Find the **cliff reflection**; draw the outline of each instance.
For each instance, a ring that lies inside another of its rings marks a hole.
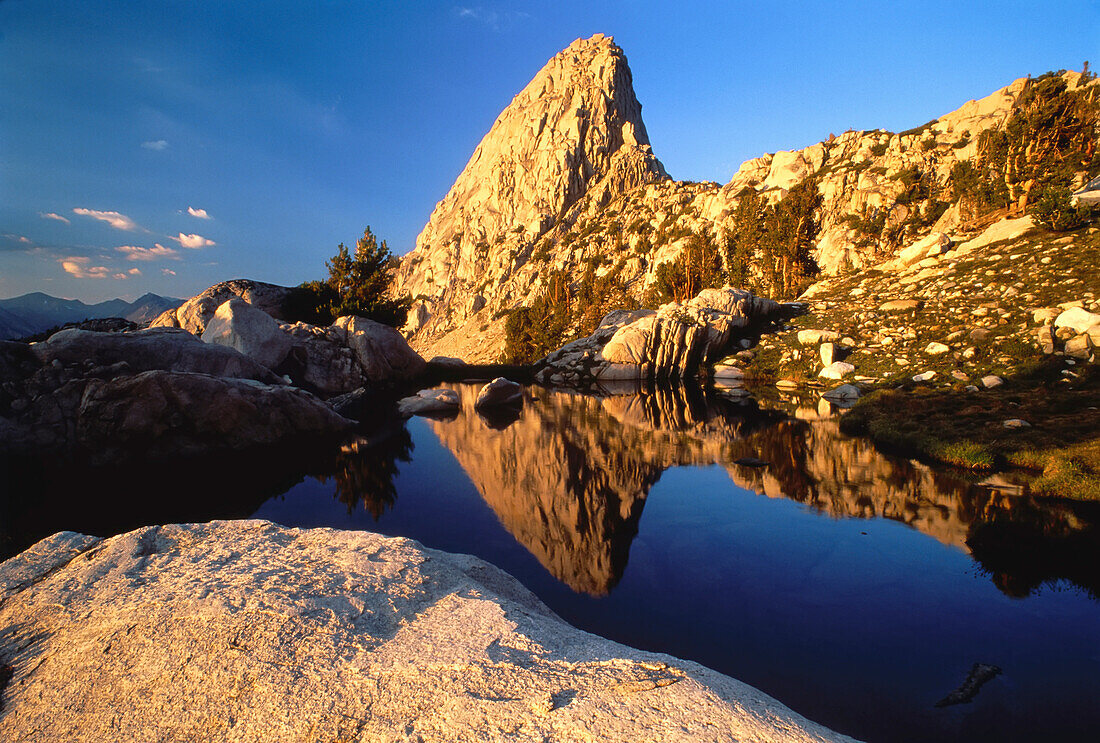
[[[919,463],[885,456],[864,440],[842,435],[830,408],[787,406],[793,417],[775,408],[760,409],[752,400],[734,400],[693,387],[659,388],[636,394],[601,397],[530,388],[514,422],[487,421],[472,411],[477,388],[458,385],[463,411],[455,420],[430,424],[442,443],[449,448],[502,524],[553,575],[577,591],[602,596],[622,578],[648,492],[669,466],[719,464],[736,485],[767,496],[792,499],[833,517],[886,518],[899,521],[942,542],[971,552],[1005,593],[1023,596],[1045,582],[1066,578],[1097,594],[1100,583],[1100,536],[1096,511],[1080,504],[1040,501],[1011,493],[1013,488],[975,485]],[[764,459],[768,467],[735,464],[738,459]],[[1012,545],[1029,544],[1024,557]]]

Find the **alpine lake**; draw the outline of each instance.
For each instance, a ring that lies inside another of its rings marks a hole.
[[[692,659],[759,688],[811,719],[864,741],[1092,741],[1100,730],[1100,508],[1098,504],[1035,499],[1009,477],[976,478],[881,453],[869,441],[840,434],[837,409],[825,401],[780,395],[774,388],[731,391],[682,386],[596,395],[527,387],[522,405],[483,415],[473,410],[478,384],[451,384],[463,401],[458,415],[407,420],[381,414],[364,419],[364,432],[333,451],[264,451],[169,465],[81,471],[25,461],[0,462],[10,493],[3,500],[0,559],[64,528],[105,537],[147,524],[257,517],[289,526],[368,530],[415,539],[428,547],[476,555],[510,572],[565,620],[583,629],[638,647]]]

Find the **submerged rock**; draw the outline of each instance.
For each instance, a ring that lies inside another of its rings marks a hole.
[[[280,741],[323,739],[391,740],[399,730],[408,740],[496,740],[504,729],[538,740],[847,741],[749,686],[692,662],[629,648],[567,626],[512,577],[477,558],[425,549],[411,540],[355,531],[286,529],[260,520],[144,528],[105,540],[62,531],[0,566],[0,662],[13,669],[0,717],[6,736],[23,740],[128,740],[193,738]]]

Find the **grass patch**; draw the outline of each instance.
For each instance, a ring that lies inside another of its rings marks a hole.
[[[886,450],[976,471],[989,471],[1010,466],[1036,472],[1031,488],[1035,495],[1083,500],[1100,500],[1100,372],[1093,366],[1085,370],[1081,378],[1070,385],[1063,381],[1056,361],[1032,368],[1000,387],[975,393],[917,387],[895,390],[879,390],[865,397],[841,420],[841,430],[848,434],[865,435]],[[1031,424],[1021,428],[1005,428],[1004,420],[1019,418]]]

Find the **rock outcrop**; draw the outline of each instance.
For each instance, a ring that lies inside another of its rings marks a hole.
[[[399,291],[417,299],[405,330],[414,348],[427,355],[456,355],[470,362],[495,362],[504,348],[504,323],[508,310],[530,305],[547,291],[551,274],[566,273],[576,289],[589,267],[602,279],[613,273],[621,289],[638,301],[644,300],[661,266],[677,259],[695,235],[707,237],[720,246],[726,230],[733,228],[739,197],[750,187],[773,205],[795,185],[813,176],[822,200],[815,214],[820,227],[811,253],[824,276],[840,276],[856,270],[911,269],[943,253],[950,244],[966,246],[987,224],[967,222],[958,203],[949,204],[952,167],[976,157],[982,132],[1003,128],[1030,83],[1024,78],[913,130],[895,133],[883,130],[849,131],[798,151],[779,151],[744,162],[727,184],[672,181],[655,164],[632,179],[612,179],[614,189],[598,185],[608,180],[605,172],[596,172],[575,200],[522,196],[515,207],[500,195],[521,193],[537,167],[546,183],[561,183],[563,167],[527,156],[545,143],[554,118],[526,120],[520,107],[506,109],[497,125],[507,122],[507,138],[496,125],[447,199],[441,202],[413,251],[402,260]],[[622,142],[634,163],[640,154],[652,158],[647,146],[630,147],[611,119],[585,115],[584,136],[593,141]],[[524,105],[539,110],[556,102],[557,84],[536,85],[543,73],[522,93]],[[585,54],[569,52],[557,56],[580,66],[550,76],[555,80],[583,77]],[[514,152],[525,165],[517,177],[488,153]],[[524,222],[517,212],[545,202],[544,219]],[[573,45],[587,50],[613,46],[615,58],[622,55],[607,39],[595,39]],[[1062,76],[1069,89],[1095,84],[1070,71]],[[551,97],[540,106],[530,103],[535,93]],[[621,85],[604,94],[609,99],[627,89]],[[1004,233],[981,238],[1003,240],[1015,235]],[[1024,229],[1027,218],[1009,227]],[[640,115],[632,128],[642,132]],[[756,254],[753,271],[763,260]]]
[[[233,279],[215,285],[187,300],[177,308],[164,312],[151,322],[150,327],[169,327],[182,328],[197,336],[201,336],[219,307],[229,300],[236,298],[241,299],[278,320],[285,320],[284,305],[294,290],[290,288],[246,279]]]
[[[509,276],[522,260],[519,249],[544,235],[566,211],[584,197],[602,203],[641,184],[668,178],[663,167],[652,152],[624,53],[610,38],[598,33],[589,39],[579,39],[550,60],[499,116],[444,199],[436,206],[413,251],[402,261],[397,291],[420,298],[410,314],[407,330],[425,339],[442,335],[486,307],[486,293],[497,293],[495,285]]]
[[[157,370],[207,374],[220,377],[252,379],[274,385],[281,381],[266,367],[232,347],[206,343],[183,329],[159,327],[134,332],[112,333],[73,329],[60,331],[45,341],[31,346],[32,352],[42,363],[85,368],[106,367],[122,363],[130,373]]]
[[[104,380],[93,377],[76,378],[48,394],[39,395],[15,421],[9,438],[0,434],[0,450],[56,452],[98,464],[121,463],[131,459],[151,460],[189,456],[338,437],[354,426],[308,392],[287,385],[268,385],[252,380],[156,370]]]
[[[232,347],[270,369],[275,369],[283,362],[291,347],[290,338],[281,330],[278,322],[268,314],[241,299],[232,299],[219,306],[201,336],[203,342]]]
[[[518,739],[749,741],[850,741],[803,718],[757,690],[691,662],[631,649],[567,626],[510,576],[479,559],[424,549],[413,541],[356,531],[286,529],[266,522],[247,521],[143,528],[105,541],[63,531],[0,565],[0,661],[11,672],[0,706],[0,723],[10,738],[24,740],[397,740],[489,740],[505,734]]]
[[[0,351],[0,452],[39,453],[105,464],[133,459],[152,460],[338,437],[353,425],[307,391],[292,387],[265,367],[231,347],[204,342],[182,329],[164,327],[131,332],[105,333],[74,329],[58,332],[46,341],[31,345],[6,342]]]
[[[735,332],[752,324],[766,321],[781,311],[780,303],[731,287],[708,289],[684,303],[668,303],[658,310],[616,311],[606,316],[593,334],[568,344],[540,361],[536,378],[543,383],[561,385],[586,385],[598,382],[651,379],[689,379],[699,375],[704,365],[717,359],[729,344]]]

